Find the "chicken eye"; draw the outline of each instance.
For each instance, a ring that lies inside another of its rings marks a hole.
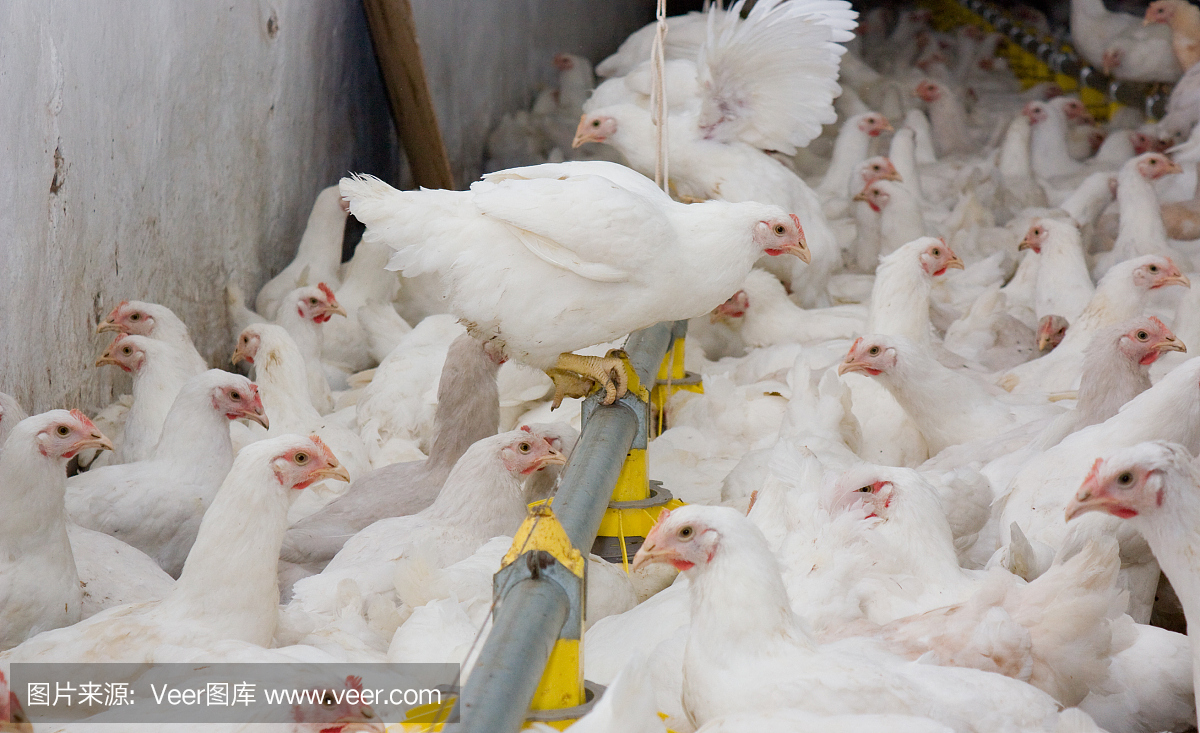
[[[132,351],[130,347],[127,346],[122,348],[122,353],[126,355],[127,355],[131,354],[131,350]]]
[[[1136,337],[1141,341],[1146,341],[1149,336],[1147,332],[1143,330],[1137,331]]]
[[[229,393],[229,398],[235,401],[239,401],[241,398],[240,393],[235,390]]]
[[[678,534],[679,538],[686,540],[691,538],[693,534],[694,530],[691,526],[685,526],[679,530]]]
[[[878,346],[874,346],[869,349],[868,354],[872,356],[876,356],[880,354],[880,349]]]
[[[1148,266],[1148,271],[1152,273],[1157,273],[1159,269],[1157,265],[1151,265]]]
[[[873,493],[873,487],[870,485],[866,485],[856,490],[856,492],[867,493]]]
[[[301,465],[306,464],[309,460],[309,455],[304,452],[297,452],[294,456],[293,460],[296,464]]]
[[[941,254],[940,249],[935,247],[931,251],[932,256],[936,257],[940,257]]]
[[[133,313],[130,317],[131,322],[132,321],[136,321],[140,320],[141,316],[139,313]]]
[[[1117,483],[1123,486],[1129,485],[1133,480],[1133,475],[1129,472],[1124,472],[1117,477]]]
[[[62,437],[66,437],[71,434],[71,429],[64,425],[60,425],[57,429],[58,435]]]
[[[1148,164],[1152,166],[1157,165],[1158,160],[1154,159],[1149,159]]]
[[[333,697],[331,693],[327,692],[322,699],[322,703],[321,704],[325,707],[332,707],[335,702]]]
[[[518,445],[518,449],[521,453],[526,454],[530,452],[531,448],[531,444],[527,442],[523,442]]]
[[[600,124],[600,120],[596,119],[591,122],[592,127],[599,127],[601,123]]]
[[[314,306],[318,304],[318,299],[314,297],[313,297],[309,299],[309,303]]]

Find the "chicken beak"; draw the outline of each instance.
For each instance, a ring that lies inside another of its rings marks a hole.
[[[111,318],[107,318],[98,324],[96,330],[96,334],[107,332],[118,332],[121,330],[117,323],[115,323]]]
[[[839,365],[838,370],[839,376],[854,372],[864,372],[865,374],[866,365],[860,361],[848,360]]]
[[[237,365],[241,361],[246,358],[243,352],[242,352],[240,344],[237,348],[236,348],[231,357],[231,365]]]
[[[106,365],[112,365],[120,367],[123,366],[114,358],[107,349],[95,362],[95,366],[98,367]]]
[[[1123,507],[1120,501],[1099,489],[1095,490],[1088,487],[1091,482],[1090,476],[1084,483],[1077,494],[1067,505],[1065,509],[1065,518],[1067,522],[1081,515],[1089,512],[1098,511],[1109,513],[1115,513],[1109,510]],[[1127,512],[1132,510],[1125,508]]]
[[[538,470],[548,465],[565,465],[568,459],[559,451],[551,449],[548,453],[538,458],[537,463]]]
[[[251,411],[249,410],[242,414],[244,418],[255,422],[259,424],[265,429],[270,429],[269,420],[261,406],[256,409]]]
[[[348,317],[347,312],[338,302],[331,302],[325,310],[325,314],[333,314],[340,315],[344,317]]]
[[[958,256],[954,256],[944,264],[943,269],[956,269],[965,270],[965,266],[962,260]]]
[[[811,253],[807,245],[805,238],[802,234],[797,244],[789,244],[782,249],[785,254],[793,254],[807,264],[811,263]]]
[[[348,471],[343,465],[336,464],[314,471],[313,475],[320,478],[328,478],[346,482],[350,482],[350,477]]]
[[[1186,345],[1179,339],[1175,337],[1172,337],[1158,343],[1155,347],[1156,350],[1160,352],[1175,351],[1186,353],[1187,352]]]
[[[880,128],[879,127],[880,132],[894,132],[894,128],[889,122],[885,120]]]
[[[901,175],[898,171],[893,170],[884,174],[881,178],[885,180],[900,182],[904,180]]]
[[[1190,280],[1186,275],[1179,273],[1180,274],[1171,275],[1162,279],[1160,287],[1164,286],[1177,284],[1190,289]]]
[[[86,449],[90,449],[114,451],[115,449],[111,440],[98,431],[94,431],[89,437],[77,442],[74,448],[74,452],[78,452]]]
[[[1179,164],[1172,160],[1170,160],[1167,167],[1162,175],[1179,174],[1183,172],[1183,168]]]
[[[1039,334],[1037,341],[1037,347],[1039,352],[1044,351],[1050,343],[1053,334],[1048,333]]]
[[[868,201],[868,197],[865,191],[862,191],[852,197],[852,201],[861,201],[863,202]]]
[[[667,562],[674,554],[670,548],[658,548],[654,538],[648,538],[635,555],[630,565],[630,572],[634,572],[647,565],[662,562]]]

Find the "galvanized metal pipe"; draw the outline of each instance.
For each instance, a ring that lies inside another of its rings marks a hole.
[[[493,627],[462,692],[459,709],[461,720],[457,730],[494,733],[519,731],[526,717],[530,702],[536,690],[547,661],[569,612],[567,596],[555,582],[547,579],[527,579],[513,586],[495,613]]]
[[[514,733],[521,727],[553,646],[568,615],[568,597],[552,580],[528,580],[515,584],[501,600],[496,610],[493,627],[460,698],[461,723],[453,728],[464,733]],[[586,552],[592,546],[626,456],[637,434],[638,420],[632,409],[619,403],[611,406],[598,406],[585,425],[553,502],[554,512],[574,546]],[[675,324],[667,322],[633,333],[625,344],[629,359],[642,384],[649,389],[672,342]]]
[[[637,417],[629,407],[618,405],[597,408],[586,424],[573,454],[553,503],[554,514],[566,531],[573,545],[585,552],[591,549],[625,459],[637,431]]]

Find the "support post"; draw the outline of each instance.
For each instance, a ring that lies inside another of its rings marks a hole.
[[[430,93],[418,42],[414,18],[409,0],[363,0],[375,52],[387,90],[394,121],[416,185],[428,188],[455,189],[452,172]]]

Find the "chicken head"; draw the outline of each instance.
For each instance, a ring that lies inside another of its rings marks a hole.
[[[295,442],[269,462],[280,485],[292,489],[304,489],[316,481],[324,479],[332,479],[349,482],[350,478],[347,469],[341,465],[331,451],[317,435],[304,438],[297,436]]]
[[[617,132],[617,122],[615,118],[603,115],[593,115],[583,114],[580,120],[571,146],[575,149],[588,142],[605,142]]]
[[[860,181],[865,186],[879,180],[902,181],[903,179],[889,158],[882,156],[876,156],[865,160],[857,166],[856,172]]]
[[[41,455],[56,460],[68,460],[84,449],[113,450],[112,442],[98,430],[91,420],[78,410],[54,410],[26,419],[41,425],[36,434],[36,444]]]
[[[887,118],[880,114],[872,112],[862,116],[859,120],[857,126],[860,131],[871,137],[876,137],[885,132],[890,132],[894,130]]]
[[[1176,9],[1172,0],[1155,0],[1148,5],[1145,12],[1143,25],[1147,25],[1153,23],[1164,23],[1169,24],[1175,15]]]
[[[1096,121],[1081,100],[1076,97],[1056,97],[1055,99],[1048,103],[1059,107],[1068,120],[1081,124],[1094,125]]]
[[[940,99],[942,95],[942,89],[938,84],[930,80],[923,80],[917,86],[914,91],[915,96],[927,103],[933,103]]]
[[[790,214],[785,217],[773,218],[762,220],[756,223],[753,230],[754,241],[766,255],[775,256],[792,253],[806,263],[811,262],[811,256],[799,218],[794,214]]]
[[[1161,354],[1168,351],[1186,352],[1186,347],[1161,320],[1153,316],[1136,318],[1127,332],[1122,335],[1117,345],[1118,350],[1133,362],[1143,365],[1149,365],[1156,361]]]
[[[886,337],[880,336],[866,336],[857,338],[838,369],[838,374],[842,375],[853,372],[863,373],[869,376],[877,376],[895,367],[897,363],[897,356],[896,349],[886,341]]]
[[[863,466],[844,472],[831,486],[826,497],[826,506],[832,512],[863,511],[863,518],[870,519],[874,518],[887,519],[891,505],[895,495],[895,487],[892,482],[878,475],[878,469],[873,466]]]
[[[94,366],[114,365],[126,372],[135,372],[141,367],[145,359],[145,350],[140,347],[137,341],[141,337],[119,334],[110,344],[96,361]]]
[[[1048,231],[1046,227],[1039,222],[1035,221],[1023,238],[1018,247],[1018,251],[1029,250],[1040,254],[1042,246],[1048,235]]]
[[[930,244],[921,254],[919,258],[922,269],[932,277],[942,276],[948,269],[964,269],[964,263],[945,242],[944,239],[938,238],[935,242]]]
[[[704,517],[705,511],[717,508],[688,505],[671,511],[663,510],[632,561],[632,570],[636,571],[643,566],[655,563],[668,563],[680,571],[686,571],[698,566],[702,566],[711,561],[719,547],[721,537],[719,531]],[[725,511],[735,511],[724,507]]]
[[[1035,125],[1046,120],[1049,116],[1043,102],[1032,101],[1026,104],[1022,109],[1022,113],[1029,121],[1029,125]]]
[[[249,364],[253,365],[258,351],[261,344],[261,335],[255,326],[248,326],[239,336],[237,346],[231,358],[231,363],[235,365],[241,361],[245,361]]]
[[[1170,258],[1161,256],[1149,256],[1147,261],[1135,269],[1133,273],[1133,280],[1136,285],[1152,290],[1171,285],[1180,285],[1190,288],[1190,281],[1179,269]]]
[[[213,408],[231,420],[242,418],[252,420],[269,429],[269,422],[265,413],[257,385],[244,377],[231,373],[221,383],[213,388],[211,395]]]
[[[1048,352],[1057,346],[1064,339],[1070,324],[1065,317],[1054,314],[1049,314],[1041,318],[1039,322],[1036,336],[1038,351],[1043,352]]]
[[[1066,506],[1065,513],[1067,522],[1087,512],[1100,511],[1125,519],[1151,512],[1162,505],[1167,474],[1173,460],[1184,451],[1181,447],[1160,441],[1153,441],[1136,445],[1119,450],[1104,458],[1097,458],[1074,497]]]
[[[1155,152],[1141,154],[1138,159],[1137,168],[1142,177],[1149,181],[1155,180],[1165,175],[1183,173],[1181,167],[1165,155]]]
[[[713,310],[710,318],[711,322],[734,320],[743,317],[747,311],[750,303],[748,295],[745,290],[739,290],[724,303],[723,303]]]
[[[551,445],[545,438],[535,434],[526,426],[521,429],[525,433],[500,450],[500,457],[506,469],[517,475],[527,476],[544,467],[553,464],[562,465],[566,463],[566,457]]]
[[[153,334],[156,323],[156,315],[166,308],[154,304],[135,301],[122,301],[110,313],[105,320],[101,321],[97,326],[96,332],[100,333],[110,331],[134,335],[149,336]]]
[[[324,694],[313,702],[293,706],[291,716],[294,722],[302,724],[317,724],[321,733],[384,733],[385,725],[370,706],[361,702],[361,694],[363,690],[361,676],[347,676],[344,685],[346,691],[357,691],[358,695],[347,694],[335,695],[333,690],[328,688],[319,688]]]
[[[882,186],[876,185],[876,182],[872,182],[865,187],[862,191],[854,196],[852,200],[865,202],[871,209],[877,213],[881,212],[886,207],[890,200],[890,195]]]
[[[345,317],[347,313],[337,301],[334,293],[328,285],[322,282],[315,287],[307,287],[298,289],[295,293],[297,311],[301,317],[319,324],[329,321],[333,315],[341,315]]]

